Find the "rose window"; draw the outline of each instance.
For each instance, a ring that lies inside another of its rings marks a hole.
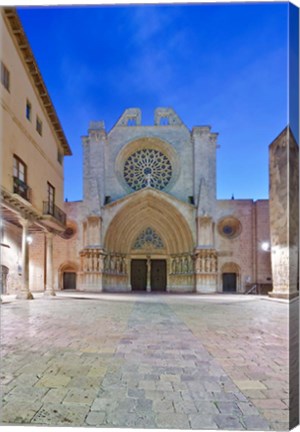
[[[128,185],[134,190],[139,190],[147,186],[149,186],[161,190],[165,188],[171,180],[172,174],[172,166],[170,160],[160,151],[153,149],[141,149],[129,156],[124,165],[124,178]]]

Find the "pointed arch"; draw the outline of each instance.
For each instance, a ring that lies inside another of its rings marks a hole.
[[[150,190],[138,193],[130,199],[126,205],[122,207],[109,224],[104,241],[105,250],[124,253],[129,253],[134,242],[141,232],[149,227],[153,229],[161,239],[168,254],[172,254],[184,252],[192,252],[194,247],[194,242],[191,230],[186,220],[176,207],[164,198],[163,194]]]

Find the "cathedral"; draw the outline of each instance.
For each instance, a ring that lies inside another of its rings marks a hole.
[[[73,155],[15,8],[1,8],[0,23],[3,30],[3,47],[1,56],[0,87],[1,111],[4,123],[1,150],[0,256],[1,260],[0,274],[1,294],[14,294],[21,299],[33,299],[33,292],[41,292],[50,297],[60,290],[95,292],[226,293],[256,293],[290,299],[299,294],[299,247],[298,188],[299,182],[298,145],[289,123],[269,146],[269,200],[235,199],[216,199],[216,164],[218,148],[218,133],[208,125],[195,126],[190,130],[172,108],[156,108],[150,125],[143,124],[141,109],[127,108],[111,130],[106,129],[103,121],[91,122],[83,139],[83,200],[74,202],[64,202],[64,158]]]
[[[260,247],[269,241],[269,215],[268,200],[216,200],[216,158],[218,133],[214,132],[210,126],[196,126],[190,131],[172,108],[159,108],[155,109],[153,125],[147,126],[142,125],[140,109],[130,108],[125,111],[110,131],[105,130],[104,122],[91,122],[86,136],[82,137],[83,153],[83,174],[84,192],[82,201],[65,203],[68,225],[64,233],[54,239],[56,278],[57,289],[71,289],[96,292],[106,291],[173,292],[196,292],[200,293],[233,292],[245,293],[255,287],[264,292],[271,288],[271,272],[270,253]]]

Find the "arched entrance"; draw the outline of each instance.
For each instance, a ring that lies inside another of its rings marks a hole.
[[[230,262],[231,263],[226,263],[222,266],[221,270],[222,284],[222,291],[225,292],[231,292],[233,293],[239,291],[240,277],[240,268],[236,263]]]
[[[178,209],[165,198],[162,193],[151,188],[147,188],[135,194],[123,208],[118,212],[109,225],[104,240],[104,246],[106,253],[117,253],[122,254],[126,257],[128,274],[127,275],[127,290],[148,291],[180,291],[183,286],[185,291],[194,289],[194,275],[190,267],[184,267],[180,273],[172,272],[172,261],[176,257],[185,262],[193,252],[194,243],[191,230],[186,220]],[[108,281],[109,274],[106,278]]]
[[[65,290],[75,290],[77,286],[77,265],[74,263],[68,263],[70,262],[63,264],[60,268],[59,273],[60,289]]]

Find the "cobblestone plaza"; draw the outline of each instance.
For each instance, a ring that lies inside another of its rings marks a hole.
[[[289,369],[288,346],[289,313],[298,308],[298,300],[291,302],[259,296],[231,295],[212,295],[208,296],[149,294],[86,294],[61,292],[49,300],[38,293],[33,301],[15,300],[13,296],[5,296],[1,307],[2,351],[1,387],[2,395],[2,424],[28,424],[44,426],[118,427],[174,429],[281,430],[289,430]]]

